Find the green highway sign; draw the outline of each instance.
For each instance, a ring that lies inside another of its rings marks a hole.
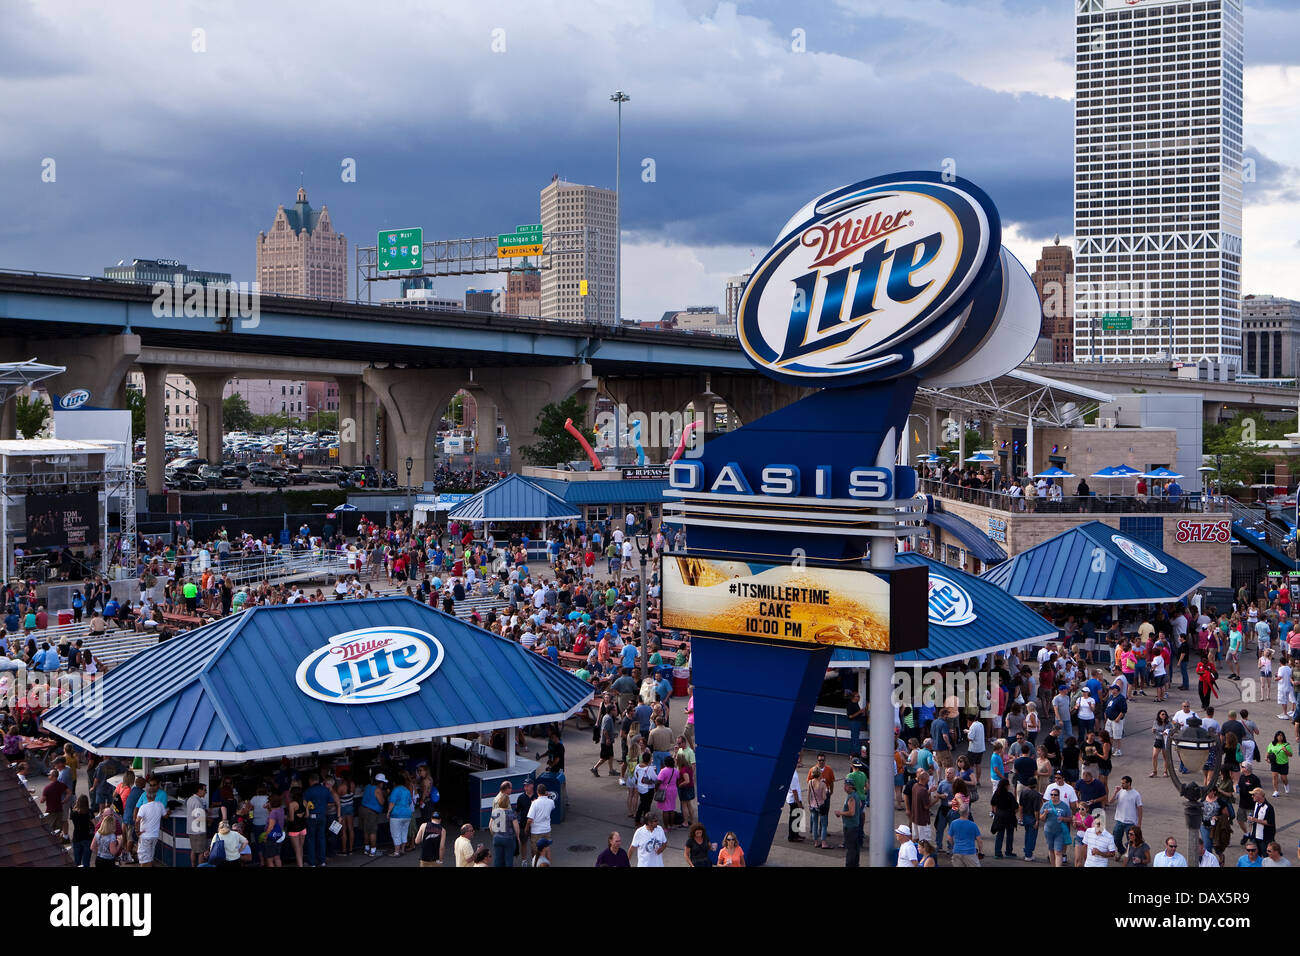
[[[404,229],[382,230],[378,233],[377,244],[377,261],[379,273],[421,270],[424,266],[422,227]]]
[[[1129,315],[1108,314],[1103,316],[1102,321],[1102,331],[1131,331],[1133,328],[1133,317]]]
[[[539,256],[543,254],[543,236],[541,224],[518,225],[516,232],[498,235],[497,258],[529,256]]]

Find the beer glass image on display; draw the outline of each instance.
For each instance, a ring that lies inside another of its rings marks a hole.
[[[664,561],[665,615],[665,625],[699,632],[851,647],[866,650],[886,650],[889,646],[889,592],[886,580],[866,572],[845,569],[772,565],[690,556],[667,556]]]

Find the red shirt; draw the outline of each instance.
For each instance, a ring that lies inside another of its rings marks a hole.
[[[65,785],[57,780],[53,780],[42,789],[42,796],[47,813],[61,813],[63,801],[68,789]]]

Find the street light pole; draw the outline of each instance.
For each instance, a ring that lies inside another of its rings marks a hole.
[[[647,608],[647,552],[649,548],[650,539],[648,534],[635,533],[633,539],[638,550],[640,563],[639,574],[640,630],[640,645],[642,654],[645,655],[647,648],[648,631]]]
[[[616,326],[621,324],[621,114],[622,104],[629,101],[630,97],[620,89],[609,97],[617,106],[616,178],[615,201],[616,205],[615,244],[615,298],[613,324]]]

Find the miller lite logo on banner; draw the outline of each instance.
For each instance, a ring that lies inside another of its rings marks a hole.
[[[1001,229],[996,210],[985,193],[963,179],[945,183],[940,173],[911,172],[864,181],[826,193],[798,212],[754,271],[740,303],[737,320],[739,341],[754,365],[773,377],[805,385],[850,385],[899,377],[932,363],[972,319],[967,308],[979,288],[999,266]],[[994,312],[973,318],[987,327],[994,323]]]
[[[330,703],[365,704],[391,700],[418,692],[420,682],[436,671],[444,658],[444,648],[438,640],[426,632],[412,628],[379,626],[360,629],[336,635],[300,663],[296,672],[296,682],[301,691],[311,697]]]

